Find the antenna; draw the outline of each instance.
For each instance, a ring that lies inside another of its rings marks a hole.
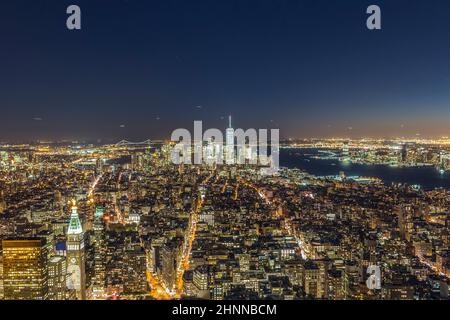
[[[231,121],[231,115],[229,115],[229,128],[232,128]]]

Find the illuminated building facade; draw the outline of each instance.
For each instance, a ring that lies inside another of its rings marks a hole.
[[[102,297],[105,293],[105,261],[106,257],[105,250],[105,240],[104,227],[103,217],[104,211],[103,207],[97,207],[95,212],[93,228],[94,230],[93,242],[94,248],[94,270],[93,287],[93,291],[94,297]]]
[[[124,253],[123,266],[123,274],[124,292],[125,294],[138,293],[144,293],[148,290],[147,286],[146,275],[146,258],[145,251],[139,246],[135,246],[131,245],[130,247],[126,249]]]
[[[162,281],[167,289],[171,291],[175,288],[176,283],[177,267],[177,262],[179,254],[180,246],[179,242],[175,240],[167,243],[162,247],[160,252],[161,256],[161,268],[160,273]]]
[[[9,300],[44,300],[48,299],[48,272],[46,244],[46,239],[36,238],[10,239],[2,240],[3,254],[3,265],[4,299]]]
[[[67,271],[66,258],[63,256],[54,256],[49,260],[48,269],[48,276],[49,296],[49,300],[65,300],[67,297],[67,287],[66,283]]]
[[[4,298],[4,294],[3,277],[3,256],[1,248],[0,251],[0,300]]]
[[[226,164],[234,164],[235,160],[234,153],[234,130],[232,127],[231,120],[231,116],[229,116],[229,126],[226,130],[226,143],[225,150]]]
[[[350,142],[346,141],[343,143],[342,152],[342,160],[344,161],[348,161],[350,160],[349,149],[349,143]]]
[[[74,201],[67,233],[67,271],[68,275],[67,280],[67,285],[68,289],[76,291],[76,298],[79,300],[86,300],[86,284],[85,261],[85,252],[84,231],[83,233],[81,222],[78,215],[77,208]]]

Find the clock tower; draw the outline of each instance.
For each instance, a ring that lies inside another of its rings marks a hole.
[[[85,262],[85,249],[84,234],[81,223],[79,218],[75,201],[73,201],[71,212],[70,220],[67,233],[67,287],[71,290],[75,290],[77,299],[82,300],[86,300],[86,285]]]

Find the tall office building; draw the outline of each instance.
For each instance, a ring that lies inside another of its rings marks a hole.
[[[331,300],[345,300],[345,293],[344,272],[341,270],[334,270],[334,269],[328,271],[327,280],[328,284],[327,293],[327,298]]]
[[[142,247],[135,245],[131,245],[125,249],[123,259],[123,278],[124,286],[123,286],[125,294],[140,293],[144,293],[148,290],[147,286],[146,273],[146,257],[145,252]]]
[[[103,172],[104,160],[99,158],[99,159],[96,160],[96,170],[98,174],[102,173]]]
[[[210,297],[209,286],[210,278],[209,269],[208,265],[201,265],[196,267],[193,273],[193,282],[195,290],[195,295],[200,298],[207,299],[211,298]]]
[[[105,225],[103,220],[104,208],[99,206],[96,209],[94,217],[94,222],[93,226],[94,232],[93,238],[94,254],[94,267],[93,288],[93,292],[94,298],[100,298],[104,297],[105,293],[105,285],[106,271],[105,260],[106,258],[104,232]]]
[[[229,126],[226,130],[226,143],[225,150],[226,164],[234,164],[235,160],[235,155],[234,157],[235,152],[234,141],[234,129],[232,128],[231,119],[231,114],[229,117]]]
[[[1,247],[0,250],[0,299],[1,301],[4,297],[3,277],[3,255]]]
[[[48,297],[48,274],[47,263],[48,261],[46,243],[45,239],[39,238],[24,238],[22,239],[7,239],[2,241],[3,253],[3,273],[4,299],[9,300],[46,300]]]
[[[350,160],[349,149],[349,141],[345,141],[343,144],[342,149],[342,160],[344,161],[348,161]]]
[[[2,190],[0,190],[0,214],[4,213],[7,207],[6,200],[5,202],[4,194]]]
[[[398,222],[399,231],[402,238],[408,241],[410,241],[414,226],[413,219],[412,207],[409,205],[402,204],[397,206],[395,210],[396,210]]]
[[[67,280],[67,285],[68,289],[76,291],[76,298],[79,300],[85,300],[86,296],[86,284],[85,261],[85,252],[84,231],[83,233],[81,222],[79,218],[76,205],[74,200],[67,233],[67,271],[68,275]]]
[[[207,164],[213,164],[215,161],[215,148],[214,141],[211,139],[210,139],[205,147],[205,153],[204,151],[205,156],[204,158]]]
[[[438,169],[443,173],[447,170],[448,170],[450,163],[449,158],[450,160],[449,156],[446,155],[444,151],[440,151],[439,156],[439,160]]]
[[[306,295],[312,297],[316,299],[323,299],[326,295],[326,285],[327,287],[326,279],[326,274],[324,266],[322,264],[318,264],[312,261],[308,261],[304,263],[303,285],[304,291]]]
[[[54,256],[49,260],[48,267],[48,276],[49,296],[49,300],[65,300],[67,296],[67,289],[66,282],[67,272],[66,257],[62,256]]]
[[[177,258],[179,255],[180,246],[176,242],[172,241],[167,243],[162,247],[160,251],[161,259],[161,266],[160,273],[161,279],[166,288],[170,291],[174,290],[176,285],[177,267]]]

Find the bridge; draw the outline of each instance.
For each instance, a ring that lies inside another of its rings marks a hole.
[[[146,140],[141,142],[131,142],[126,140],[122,140],[115,144],[114,145],[115,147],[132,146],[150,146],[152,143],[153,142],[149,139]]]

